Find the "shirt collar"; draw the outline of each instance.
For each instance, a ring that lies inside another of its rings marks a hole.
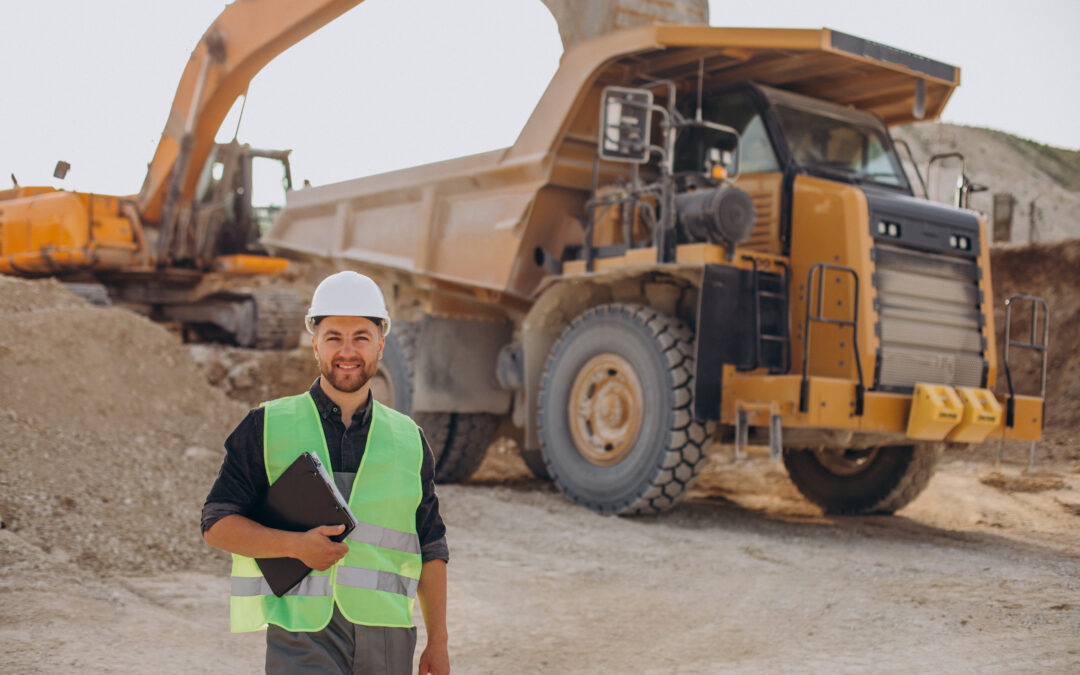
[[[322,377],[318,377],[309,388],[309,392],[312,397],[321,416],[326,419],[341,421],[341,414],[339,406],[322,390],[320,383]],[[365,425],[370,420],[372,407],[372,395],[369,389],[367,401],[354,413],[351,427],[356,424]]]

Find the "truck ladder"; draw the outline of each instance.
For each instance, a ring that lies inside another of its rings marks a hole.
[[[1042,298],[1021,294],[1014,294],[1005,301],[1005,336],[1003,352],[1003,363],[1008,387],[1009,397],[1006,407],[1006,427],[1013,428],[1015,423],[1015,407],[1014,388],[1010,370],[1009,353],[1010,346],[1036,351],[1040,354],[1041,362],[1040,397],[1043,403],[1042,425],[1045,429],[1045,402],[1049,325],[1048,307]],[[1014,300],[1028,301],[1031,305],[1031,318],[1030,337],[1028,341],[1015,341],[1011,339],[1012,309]],[[1038,441],[1031,441],[1028,469],[1035,469]],[[1037,340],[1037,330],[1039,313],[1038,308],[1042,307],[1043,327],[1041,342]],[[999,446],[997,462],[1001,462],[1004,450],[1004,435]]]
[[[740,370],[754,370],[762,366],[765,343],[780,344],[780,366],[769,366],[770,374],[787,373],[790,367],[790,323],[788,303],[790,285],[789,281],[790,271],[786,263],[777,260],[774,264],[783,267],[782,289],[762,289],[761,276],[757,259],[752,256],[746,255],[741,257],[752,264],[752,279],[754,303],[753,308],[753,321],[755,332],[753,364],[748,368],[740,368]],[[762,307],[763,302],[774,305],[776,314],[780,319],[779,333],[765,332]]]

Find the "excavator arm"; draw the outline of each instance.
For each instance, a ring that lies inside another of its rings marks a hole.
[[[234,0],[211,24],[194,50],[183,73],[167,121],[137,200],[138,211],[145,222],[168,222],[169,210],[193,197],[198,175],[211,149],[216,132],[235,100],[245,91],[252,78],[277,55],[352,8],[363,0]],[[554,14],[566,46],[618,28],[660,21],[708,23],[708,8],[705,0],[607,0],[585,10],[569,0],[542,0]]]
[[[245,92],[252,78],[276,56],[356,5],[363,0],[236,0],[225,8],[207,30],[192,53],[179,83],[167,121],[137,200],[137,209],[145,223],[159,223],[166,232],[175,220],[178,207],[192,200],[199,174],[213,145],[216,133],[235,100]]]

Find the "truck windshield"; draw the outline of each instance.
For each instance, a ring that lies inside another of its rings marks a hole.
[[[855,119],[865,114],[841,109],[835,112],[776,102],[774,108],[795,163],[810,173],[830,178],[862,183],[867,182],[909,191],[908,183],[882,124],[875,125],[876,119],[866,114],[867,120]]]

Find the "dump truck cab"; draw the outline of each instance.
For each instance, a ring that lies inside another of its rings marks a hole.
[[[769,87],[746,83],[702,94],[703,118],[740,130],[739,186],[753,198],[757,214],[754,231],[738,248],[784,256],[790,264],[793,278],[803,282],[809,272],[807,260],[862,269],[868,261],[873,267],[863,282],[877,320],[865,326],[859,342],[874,349],[859,356],[866,367],[864,387],[880,390],[901,390],[921,381],[938,381],[952,385],[983,387],[994,380],[994,338],[980,309],[983,299],[979,253],[985,243],[977,214],[917,199],[883,121],[874,114]],[[701,134],[687,134],[676,143],[675,171],[704,173]],[[857,378],[856,358],[839,356],[819,365],[819,374]],[[761,346],[761,365],[776,371],[786,369],[786,358],[774,344]],[[859,203],[858,209],[835,209],[843,203]],[[798,368],[803,357],[796,352],[790,362]]]

